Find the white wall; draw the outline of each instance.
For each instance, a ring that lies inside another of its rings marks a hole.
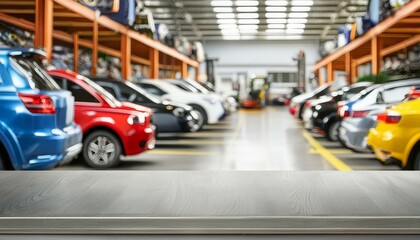
[[[306,57],[306,77],[311,72],[316,61],[320,59],[318,51],[318,41],[309,41],[298,40],[294,41],[211,41],[203,42],[208,58],[218,58],[219,60],[215,65],[217,78],[220,82],[220,76],[236,76],[237,73],[247,73],[249,78],[250,74],[260,75],[267,75],[268,72],[297,72],[297,63],[292,59],[298,55],[300,50],[304,50]],[[205,65],[200,71],[205,73]],[[225,87],[231,87],[225,83]],[[219,86],[223,84],[216,82]]]

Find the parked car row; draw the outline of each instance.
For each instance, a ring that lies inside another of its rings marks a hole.
[[[303,120],[305,128],[315,133],[323,135],[330,141],[338,141],[346,147],[356,152],[374,152],[377,158],[385,164],[396,163],[406,169],[419,169],[420,155],[420,113],[419,100],[415,100],[420,96],[420,78],[388,82],[383,84],[375,84],[363,82],[344,87],[332,92],[327,84],[312,92],[299,95],[292,99],[289,109],[293,115]]]
[[[121,155],[127,156],[135,155],[154,148],[157,134],[180,132],[195,132],[200,130],[204,124],[214,124],[228,115],[229,101],[214,93],[198,93],[182,90],[168,81],[146,80],[135,84],[106,78],[89,78],[67,70],[43,65],[43,53],[33,49],[0,49],[0,169],[14,169],[18,170],[33,169],[49,169],[68,162],[77,157],[82,158],[90,166],[96,168],[105,168],[114,167],[119,164]]]

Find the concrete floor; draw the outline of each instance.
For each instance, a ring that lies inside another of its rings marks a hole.
[[[339,143],[331,143],[320,137],[312,136],[314,142],[319,143],[323,150],[314,149],[303,135],[304,130],[299,122],[290,115],[285,107],[269,107],[263,110],[242,110],[233,114],[225,120],[215,125],[205,126],[203,130],[197,133],[190,133],[167,136],[158,139],[156,149],[139,155],[122,159],[122,163],[117,170],[136,170],[341,170],[325,157],[325,153],[333,155],[333,161],[347,165],[350,170],[395,170],[400,168],[393,166],[384,166],[374,159],[373,154],[357,154],[342,148]],[[72,170],[91,169],[81,162],[74,162],[69,165],[59,167],[57,170]],[[323,151],[324,155],[319,154]]]

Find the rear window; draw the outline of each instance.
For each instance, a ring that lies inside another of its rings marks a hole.
[[[43,70],[42,65],[42,58],[32,57],[13,56],[9,58],[13,69],[28,82],[29,86],[33,89],[44,90],[59,90],[60,88],[54,80]]]

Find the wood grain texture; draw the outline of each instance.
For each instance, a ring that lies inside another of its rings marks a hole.
[[[214,234],[233,233],[336,233],[340,234],[357,233],[420,234],[420,175],[416,172],[236,172],[182,172],[90,171],[52,172],[0,172],[0,233],[106,233],[175,233],[179,234],[210,233]]]

